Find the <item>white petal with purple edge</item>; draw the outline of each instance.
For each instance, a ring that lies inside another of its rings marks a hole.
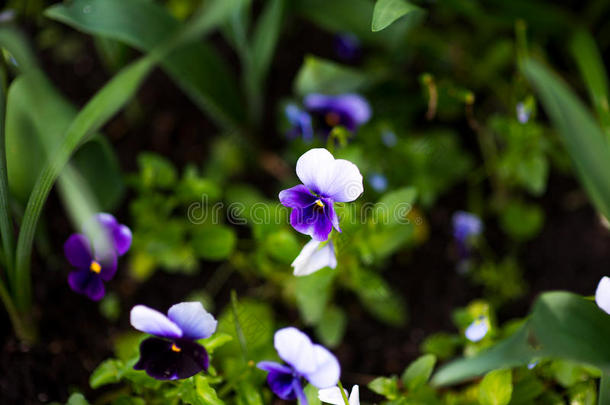
[[[136,329],[155,336],[170,338],[180,338],[183,334],[179,326],[174,323],[170,319],[160,312],[143,305],[137,305],[132,308],[130,315],[130,324]]]
[[[183,302],[172,306],[168,311],[168,318],[177,325],[182,331],[184,338],[195,339],[203,339],[212,335],[215,331],[218,323],[214,317],[205,310],[201,302]]]
[[[290,364],[294,369],[302,374],[306,374],[315,370],[317,364],[314,357],[314,346],[308,336],[294,327],[287,327],[277,331],[274,336],[274,345],[281,359]]]
[[[312,240],[305,245],[300,253],[291,265],[294,269],[293,275],[298,276],[305,276],[313,273],[325,267],[336,268],[337,262],[333,246],[331,241],[330,241],[320,248],[321,241]]]
[[[315,367],[315,370],[309,373],[305,374],[306,379],[313,385],[318,388],[326,388],[335,386],[338,383],[340,375],[340,366],[338,361],[332,353],[322,346],[317,344],[313,347]]]
[[[596,290],[595,297],[595,301],[598,306],[606,313],[610,314],[610,278],[605,276],[600,280],[600,281]]]
[[[323,148],[314,148],[305,153],[298,159],[296,167],[297,176],[309,189],[331,199],[336,202],[349,202],[355,200],[363,191],[363,179],[356,165],[346,160],[340,159],[334,159],[333,155],[327,150]]]

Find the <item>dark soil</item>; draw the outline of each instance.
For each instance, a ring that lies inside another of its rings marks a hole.
[[[182,299],[196,286],[204,286],[217,264],[206,264],[199,275],[190,277],[157,272],[145,285],[136,285],[122,273],[108,285],[108,289],[118,292],[121,298],[122,318],[115,324],[102,317],[96,304],[71,292],[66,282],[68,267],[61,256],[61,245],[71,231],[58,200],[53,195],[45,212],[56,262],[44,263],[42,255],[35,255],[33,266],[34,291],[40,338],[37,346],[27,347],[19,344],[7,326],[0,336],[3,354],[0,359],[0,404],[34,404],[65,400],[72,389],[84,390],[91,398],[97,395],[87,388],[89,375],[99,362],[110,355],[113,336],[128,329],[127,310],[136,302],[146,302],[162,309]],[[344,369],[344,385],[365,384],[374,376],[398,373],[419,354],[419,346],[425,336],[438,331],[455,331],[451,321],[451,311],[481,296],[481,291],[455,272],[455,264],[450,253],[451,240],[450,215],[464,204],[462,184],[438,202],[433,210],[426,214],[430,228],[430,239],[406,257],[399,256],[384,276],[407,300],[410,312],[409,325],[400,329],[385,326],[374,320],[350,296],[340,297],[351,315],[345,340],[336,352]],[[576,181],[564,177],[552,176],[547,194],[540,200],[546,211],[546,222],[543,232],[523,249],[521,260],[529,286],[527,297],[509,305],[500,314],[502,319],[524,315],[537,294],[544,290],[565,289],[584,294],[592,294],[600,277],[610,270],[610,235],[588,204],[579,202],[582,193]],[[145,120],[138,127],[131,127],[126,116],[121,113],[106,126],[106,133],[117,150],[123,172],[135,170],[135,155],[142,150],[156,151],[168,157],[180,167],[189,162],[201,163],[206,155],[205,146],[215,132],[214,127],[162,72],[155,72],[145,83],[138,96]],[[47,53],[41,55],[46,70],[56,85],[80,106],[110,77],[101,68],[88,38],[84,37],[87,51],[72,66],[57,64]],[[320,49],[304,48],[304,44],[328,44],[323,35],[307,25],[302,30],[283,40],[267,96],[267,106],[273,106],[279,98],[289,95],[293,75],[306,51],[328,56],[328,46],[318,45]],[[228,302],[230,288],[236,288],[240,296],[248,296],[248,289],[235,274],[228,281],[218,295],[218,309]],[[270,149],[279,147],[281,137],[276,133],[273,109],[268,107],[266,118],[269,126],[264,132],[270,140],[262,142]],[[117,213],[122,222],[129,222],[125,203]],[[273,183],[266,179],[260,188],[274,190]],[[7,315],[2,312],[0,321],[9,326]]]

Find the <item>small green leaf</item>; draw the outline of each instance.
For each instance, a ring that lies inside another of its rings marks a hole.
[[[495,370],[488,373],[483,379],[479,387],[479,403],[482,405],[507,405],[510,401],[512,394],[513,387],[512,382],[512,372],[508,369],[501,370]]]
[[[372,19],[371,30],[374,32],[380,31],[387,27],[400,18],[410,13],[417,12],[421,12],[420,8],[405,0],[378,0],[375,5]]]
[[[356,91],[362,89],[370,79],[362,72],[351,67],[344,66],[334,62],[318,58],[314,56],[308,55],[300,69],[297,75],[295,83],[295,91],[302,96],[312,93],[337,94]]]
[[[535,236],[541,230],[544,220],[544,211],[537,205],[523,203],[519,201],[511,201],[503,210],[500,217],[500,222],[502,229],[512,237],[518,240],[528,240]]]
[[[67,405],[89,405],[89,403],[84,396],[80,393],[73,393],[69,398],[66,404]]]
[[[332,348],[338,346],[343,338],[347,324],[347,317],[344,311],[336,307],[331,307],[324,312],[316,329],[317,335],[325,346]]]
[[[228,226],[220,225],[198,226],[193,233],[192,245],[197,255],[202,258],[208,260],[223,260],[229,257],[235,248],[236,240],[236,236],[234,230]]]
[[[314,325],[318,323],[322,317],[326,308],[327,303],[329,299],[332,282],[336,274],[335,270],[326,267],[310,275],[296,278],[295,285],[295,290],[297,305],[305,323],[309,325]]]
[[[376,224],[391,225],[402,225],[410,223],[410,222],[407,216],[411,212],[417,193],[414,187],[405,187],[400,189],[386,193],[374,207],[374,220]]]
[[[429,354],[420,357],[409,365],[401,377],[403,383],[406,388],[410,390],[414,390],[427,383],[433,371],[436,361],[436,356]]]
[[[122,361],[114,359],[108,359],[100,364],[93,372],[90,377],[89,383],[92,389],[96,389],[102,386],[119,382],[121,377],[122,371],[124,368],[124,364]]]
[[[368,384],[368,388],[372,391],[385,397],[386,399],[391,400],[397,399],[399,395],[398,382],[398,377],[394,376],[390,378],[383,377],[379,377],[375,379]]]

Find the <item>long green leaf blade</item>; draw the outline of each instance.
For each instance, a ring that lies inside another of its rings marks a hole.
[[[605,135],[586,108],[561,79],[538,62],[531,60],[526,60],[523,66],[523,71],[538,93],[542,103],[559,133],[573,161],[580,179],[596,207],[606,218],[610,218],[610,151]]]
[[[6,269],[7,273],[11,278],[14,261],[14,242],[13,229],[9,214],[9,204],[8,181],[6,159],[5,141],[6,95],[5,81],[6,79],[4,70],[0,68],[0,232],[2,239],[2,247],[6,263]],[[1,279],[0,283],[4,283]]]

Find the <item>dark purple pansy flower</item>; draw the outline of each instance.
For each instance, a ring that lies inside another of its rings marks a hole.
[[[483,223],[479,217],[470,213],[462,211],[459,211],[454,214],[452,219],[453,225],[453,235],[457,245],[459,258],[461,260],[469,259],[472,240],[482,232],[483,228]]]
[[[84,233],[73,233],[64,244],[64,252],[69,263],[77,269],[69,274],[68,281],[72,290],[78,293],[83,294],[96,301],[101,299],[105,294],[104,282],[112,279],[116,272],[117,266],[117,257],[127,252],[131,244],[131,231],[124,225],[119,224],[113,216],[109,214],[102,213],[96,215],[92,220],[86,223],[83,229]]]
[[[287,104],[284,111],[286,118],[290,125],[290,127],[286,135],[290,138],[302,137],[306,141],[313,139],[313,129],[311,115],[294,104]]]
[[[268,361],[258,362],[257,367],[269,373],[267,379],[270,388],[280,398],[286,400],[298,399],[301,404],[307,404],[307,399],[302,388],[302,379],[306,379],[309,383],[318,388],[322,389],[336,386],[339,380],[340,372],[340,366],[335,356],[321,345],[313,344],[308,336],[294,327],[287,327],[277,331],[274,336],[274,345],[280,358],[288,364],[282,364]]]
[[[371,110],[367,101],[361,96],[357,94],[328,95],[313,93],[306,96],[304,100],[304,106],[309,112],[318,118],[325,133],[329,133],[335,126],[342,126],[350,131],[354,131],[361,125],[367,122],[371,116]]]
[[[140,358],[133,368],[137,370],[145,370],[148,375],[159,380],[172,380],[188,378],[202,371],[207,371],[209,364],[209,359],[206,349],[195,340],[210,337],[216,330],[217,322],[214,317],[205,310],[200,302],[184,302],[172,306],[168,311],[167,316],[158,311],[142,305],[138,305],[131,309],[130,320],[133,327],[143,332],[156,336],[144,340],[140,346]]]
[[[361,47],[360,42],[357,36],[352,33],[340,33],[335,36],[334,43],[334,47],[336,55],[341,59],[347,61],[351,61],[357,58],[360,54]]]
[[[333,227],[340,232],[339,219],[334,209],[334,202],[349,202],[355,200],[363,191],[363,179],[356,165],[346,160],[340,159],[335,159],[329,151],[323,148],[316,148],[308,151],[298,159],[296,167],[297,175],[303,184],[281,191],[279,197],[281,204],[292,209],[290,220],[292,226],[299,232],[309,235],[317,241],[326,241]]]

